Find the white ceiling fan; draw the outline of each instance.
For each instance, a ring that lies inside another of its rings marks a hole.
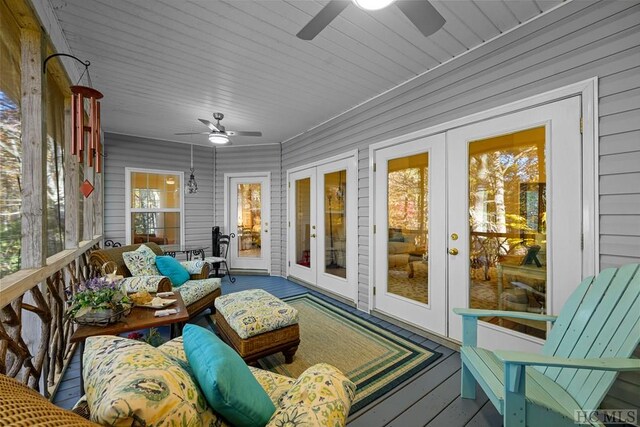
[[[215,124],[208,120],[199,118],[199,121],[209,128],[209,131],[205,132],[191,132],[175,133],[175,135],[208,135],[208,138],[211,143],[219,145],[223,145],[230,144],[229,136],[252,136],[257,137],[262,136],[262,132],[258,131],[240,131],[226,130],[224,126],[219,123],[225,116],[221,113],[217,112],[213,113],[213,117],[216,122]]]
[[[297,35],[298,38],[305,40],[311,40],[316,36],[327,26],[352,2],[361,9],[366,10],[379,10],[395,3],[403,13],[425,37],[427,37],[439,30],[446,22],[443,16],[426,0],[331,0],[325,6]]]

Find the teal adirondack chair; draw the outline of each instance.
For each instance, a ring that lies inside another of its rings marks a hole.
[[[574,426],[574,410],[596,410],[620,371],[640,370],[640,359],[630,359],[640,340],[640,264],[629,264],[618,269],[612,268],[604,270],[597,276],[585,279],[567,301],[558,317],[524,312],[483,310],[457,308],[453,311],[463,317],[463,344],[461,348],[462,370],[461,394],[463,398],[474,399],[477,381],[503,417],[505,427],[518,426]],[[490,351],[477,347],[477,319],[484,316],[507,317],[553,322],[553,326],[540,354],[509,351]]]

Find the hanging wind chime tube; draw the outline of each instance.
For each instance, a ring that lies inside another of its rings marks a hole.
[[[88,166],[96,168],[96,173],[101,173],[102,166],[102,162],[100,158],[102,151],[102,145],[100,141],[100,103],[97,101],[103,97],[102,93],[90,87],[82,86],[71,86],[73,100],[72,105],[72,119],[74,123],[72,125],[72,147],[75,147],[75,153],[71,154],[77,154],[79,163],[82,163],[84,158],[84,152],[88,150]],[[88,120],[85,124],[85,99],[88,100],[89,111]],[[87,143],[85,147],[85,137]]]

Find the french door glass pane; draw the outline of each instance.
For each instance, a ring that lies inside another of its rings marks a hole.
[[[131,214],[131,218],[133,243],[141,243],[152,242],[159,245],[176,244],[180,243],[180,212],[136,212]]]
[[[483,309],[521,311],[539,313],[546,313],[546,175],[545,152],[545,126],[476,141],[469,142],[469,210],[470,232],[470,307]],[[481,320],[544,339],[547,331],[545,323],[510,318],[502,320],[486,318]]]
[[[296,240],[295,244],[296,256],[296,263],[309,268],[311,264],[310,240],[311,236],[311,209],[310,205],[311,201],[311,178],[304,178],[295,182],[295,190],[296,198],[295,202],[296,214],[295,222],[296,226]]]
[[[324,200],[325,210],[324,214],[325,234],[325,272],[339,277],[346,278],[346,221],[346,170],[329,173],[324,175]]]
[[[257,258],[261,257],[261,183],[249,183],[247,184],[238,184],[237,191],[237,208],[238,216],[237,220],[238,230],[238,257],[250,257]]]
[[[428,200],[428,171],[429,161],[428,153],[388,160],[388,267],[387,290],[389,292],[424,304],[428,303],[428,217],[429,213]]]

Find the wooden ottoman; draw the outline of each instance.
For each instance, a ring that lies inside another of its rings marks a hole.
[[[223,339],[234,348],[247,364],[252,363],[265,356],[282,351],[285,358],[285,363],[291,363],[300,341],[299,335],[298,314],[297,310],[264,290],[254,289],[230,294],[219,297],[214,301],[216,310],[214,317],[218,331]]]

